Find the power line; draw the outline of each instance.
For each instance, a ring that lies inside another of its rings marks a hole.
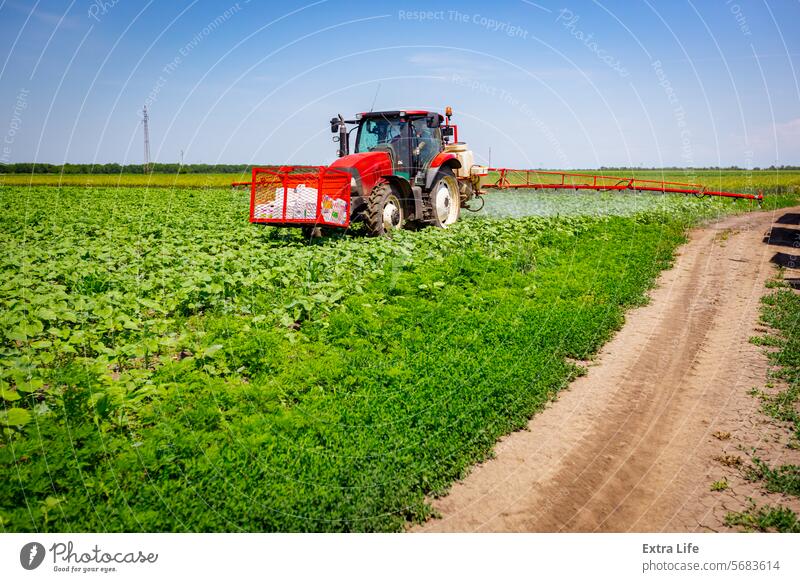
[[[149,129],[148,124],[149,118],[146,105],[143,109],[143,119],[144,141],[144,173],[149,173],[150,167],[150,152],[149,133]]]

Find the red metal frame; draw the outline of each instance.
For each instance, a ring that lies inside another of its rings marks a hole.
[[[453,139],[453,143],[458,143],[458,125],[456,124],[450,124],[448,119],[446,117],[446,121],[444,127],[452,127],[454,132]]]
[[[531,170],[517,170],[505,168],[488,168],[489,171],[497,172],[499,176],[496,182],[485,187],[500,189],[518,188],[531,189],[546,189],[607,190],[626,190],[689,194],[701,196],[715,196],[756,200],[760,202],[763,198],[762,193],[750,194],[708,190],[702,184],[663,181],[578,173]],[[540,175],[559,177],[559,181],[547,182],[537,181]],[[510,175],[524,177],[524,181],[514,180],[513,182],[509,179]],[[531,181],[531,176],[537,177],[535,181]],[[601,183],[604,181],[613,181],[614,183]],[[574,178],[578,178],[577,184]]]
[[[350,224],[350,199],[351,175],[341,170],[323,166],[283,166],[277,169],[253,167],[252,174],[250,204],[250,222],[275,225],[294,226],[311,225],[347,228]],[[307,212],[313,206],[313,215],[300,217],[296,216],[298,209]],[[277,209],[274,203],[278,200],[279,194],[283,202]],[[291,210],[288,205],[291,196],[295,197]]]

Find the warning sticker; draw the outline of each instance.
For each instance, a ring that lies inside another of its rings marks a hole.
[[[347,220],[347,202],[342,199],[335,199],[325,195],[322,200],[321,207],[321,213],[324,221],[333,224],[345,224]]]

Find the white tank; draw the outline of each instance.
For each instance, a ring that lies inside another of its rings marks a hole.
[[[457,142],[455,143],[447,144],[443,150],[446,152],[455,154],[461,163],[461,167],[455,170],[456,176],[460,178],[470,178],[470,170],[474,163],[474,158],[473,153],[464,142]]]

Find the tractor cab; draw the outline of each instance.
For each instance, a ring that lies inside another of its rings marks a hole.
[[[422,111],[396,111],[388,112],[364,113],[357,117],[358,124],[354,150],[355,154],[379,151],[388,152],[392,161],[393,173],[410,181],[421,171],[428,167],[432,159],[443,150],[444,144],[441,126],[442,118],[438,113]]]

